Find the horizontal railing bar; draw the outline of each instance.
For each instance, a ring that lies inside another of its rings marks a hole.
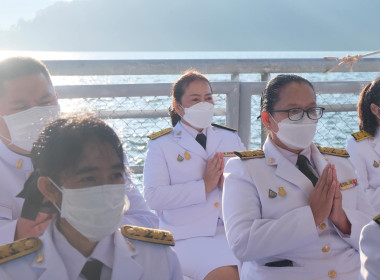
[[[317,105],[325,108],[325,112],[345,112],[356,111],[357,109],[357,105],[355,104],[328,104],[330,105],[324,104],[319,104]]]
[[[117,110],[113,111],[99,110],[93,110],[95,111],[91,111],[98,117],[104,119],[113,119],[144,118],[160,118],[169,117],[168,110],[132,110],[124,111],[126,110],[121,111]],[[214,116],[225,116],[226,112],[226,108],[215,108]]]
[[[129,167],[132,171],[134,174],[143,174],[143,171],[144,167],[142,166],[129,166]]]
[[[312,73],[317,72],[322,73],[337,65],[340,62],[332,59],[314,58],[307,59],[172,59],[128,60],[48,60],[42,61],[46,64],[52,75],[57,76],[114,75],[178,75],[182,72],[190,68],[194,68],[203,73],[208,74],[225,74],[248,73],[257,73],[261,74],[268,73]],[[380,68],[380,58],[363,58],[354,65],[354,72],[378,72]],[[344,65],[334,72],[349,72],[350,68]]]
[[[169,83],[158,83],[156,84],[125,84],[93,85],[82,85],[56,86],[56,89],[60,98],[64,99],[81,98],[95,98],[118,97],[132,97],[155,96],[169,96],[170,94],[172,85]],[[332,82],[314,82],[313,84],[317,93],[319,94],[334,93],[359,93],[366,83],[369,83],[366,81],[336,81]],[[232,92],[232,91],[240,86],[241,93],[245,94],[260,95],[264,89],[266,84],[265,82],[213,82],[212,85],[214,93],[220,94]]]
[[[165,96],[170,96],[172,88],[172,83],[150,83],[148,84],[118,84],[96,85],[78,85],[56,86],[56,90],[60,98],[64,99],[81,98],[95,98],[118,97]],[[212,86],[214,93],[226,93],[231,92],[239,86],[239,82],[213,82]]]
[[[359,93],[362,89],[369,81],[328,81],[326,82],[312,82],[313,85],[317,94],[345,93]],[[266,82],[240,82],[241,93],[245,94],[260,95],[265,88]]]

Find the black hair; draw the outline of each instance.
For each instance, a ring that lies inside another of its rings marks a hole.
[[[271,114],[273,110],[275,105],[279,98],[279,93],[282,88],[287,85],[293,82],[301,83],[305,83],[309,85],[314,91],[313,85],[306,79],[300,76],[292,74],[281,74],[270,80],[267,84],[261,96],[261,111],[267,111]]]
[[[11,57],[0,61],[0,98],[3,94],[3,90],[4,82],[31,75],[36,74],[43,74],[51,86],[53,81],[51,81],[50,74],[45,64],[40,61],[30,57]]]
[[[359,129],[367,132],[372,135],[376,135],[376,130],[378,126],[377,117],[372,113],[370,105],[373,103],[380,108],[380,76],[372,82],[367,84],[361,92],[359,98],[358,107]]]
[[[199,80],[206,82],[210,87],[210,88],[212,92],[212,88],[209,80],[203,75],[197,71],[192,69],[188,69],[173,85],[172,88],[172,92],[173,102],[175,102],[179,104],[182,104],[181,99],[190,83],[194,81]],[[173,128],[181,119],[181,116],[177,114],[173,106],[169,106],[169,114],[171,118]]]
[[[45,176],[49,177],[58,184],[61,184],[61,175],[68,171],[74,170],[83,152],[84,148],[89,142],[103,144],[108,142],[112,146],[121,162],[123,162],[123,149],[120,140],[112,128],[108,126],[105,122],[97,118],[87,114],[69,114],[53,121],[44,128],[38,139],[34,144],[31,153],[31,157],[34,169],[34,171],[25,183],[23,189],[17,196],[25,199],[22,211],[21,216],[30,220],[35,220],[37,216],[38,212],[55,212],[56,210],[50,202],[43,203],[43,195],[38,189],[37,185],[39,176]]]
[[[114,130],[103,121],[95,117],[88,115],[71,114],[57,119],[48,124],[43,130],[37,141],[34,144],[31,153],[31,157],[34,169],[41,176],[47,176],[57,183],[61,181],[60,175],[64,172],[75,168],[87,143],[91,142],[110,143],[114,149],[121,162],[123,162],[123,150],[121,142]]]

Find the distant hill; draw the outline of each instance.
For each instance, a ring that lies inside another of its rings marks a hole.
[[[321,0],[315,1],[293,0],[145,0],[77,0],[70,2],[59,2],[39,12],[32,21],[20,21],[8,31],[0,31],[0,49],[53,51],[313,51],[376,50],[380,49],[380,38],[379,34],[380,18],[378,14],[380,7],[380,1],[374,0],[355,1],[351,0]]]

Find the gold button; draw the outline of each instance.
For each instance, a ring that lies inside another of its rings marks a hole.
[[[38,263],[39,263],[43,262],[44,258],[44,254],[42,252],[38,254],[35,261]]]
[[[321,224],[320,222],[319,228],[322,230],[326,229],[327,226],[326,223],[322,222]]]
[[[326,253],[330,251],[330,247],[326,245],[327,246],[322,247],[322,252]]]
[[[332,270],[331,269],[328,273],[328,275],[329,277],[334,279],[335,277],[336,279],[337,275],[336,271]]]
[[[374,140],[374,138],[372,136],[370,139],[370,142],[373,142]]]
[[[16,164],[16,168],[19,169],[21,169],[23,165],[23,160],[21,159],[19,159]]]
[[[270,163],[274,163],[275,161],[275,159],[273,158],[268,158],[268,162]]]
[[[215,202],[214,205],[215,207],[219,207],[219,203],[217,202]]]

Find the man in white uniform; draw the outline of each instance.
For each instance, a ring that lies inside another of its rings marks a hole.
[[[48,70],[44,64],[37,60],[27,57],[14,57],[0,61],[0,177],[0,244],[8,243],[18,239],[33,236],[37,237],[41,235],[51,220],[52,214],[39,212],[35,221],[20,217],[24,200],[17,196],[23,188],[25,182],[33,171],[32,163],[29,157],[32,146],[45,124],[58,116],[60,110],[58,104],[57,95],[52,83]],[[137,188],[133,187],[127,190],[127,194],[131,203],[130,210],[126,212],[123,222],[124,223],[156,228],[158,224],[158,220],[155,214],[151,213]],[[125,156],[125,164],[128,161]]]

